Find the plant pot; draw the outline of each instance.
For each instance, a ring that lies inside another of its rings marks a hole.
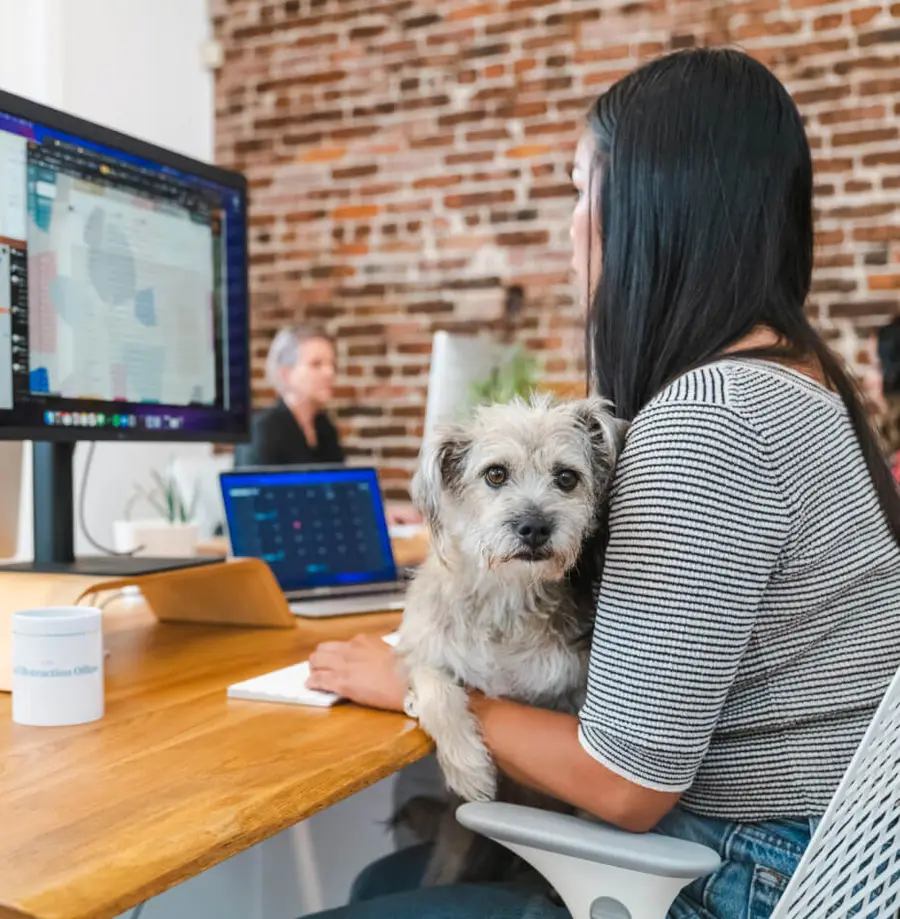
[[[114,548],[117,552],[128,553],[132,552],[138,556],[189,558],[195,556],[199,538],[198,528],[195,524],[183,523],[172,523],[156,518],[139,520],[118,520],[113,523]]]

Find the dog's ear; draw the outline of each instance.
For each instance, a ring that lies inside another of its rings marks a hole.
[[[598,396],[590,396],[572,403],[572,409],[579,420],[584,426],[591,441],[592,453],[592,462],[597,480],[602,481],[608,478],[616,462],[623,445],[628,428],[628,423],[615,417],[610,402]]]
[[[419,510],[430,530],[438,551],[441,527],[442,500],[446,491],[453,491],[458,488],[465,457],[471,445],[471,441],[462,427],[457,425],[445,425],[436,428],[430,437],[426,439],[421,449],[418,466],[411,485],[411,495],[414,506]]]

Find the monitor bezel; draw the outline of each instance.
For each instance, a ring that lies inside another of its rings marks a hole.
[[[0,112],[83,138],[89,142],[118,149],[127,154],[155,161],[233,190],[241,195],[244,215],[244,239],[249,245],[249,205],[248,180],[243,173],[202,161],[17,95],[0,90]],[[0,441],[33,440],[52,442],[111,441],[116,442],[213,443],[230,444],[245,443],[250,440],[252,416],[252,371],[249,346],[250,327],[249,262],[248,256],[240,279],[244,301],[247,305],[242,329],[247,353],[247,371],[243,394],[246,411],[241,429],[227,431],[206,429],[152,430],[136,428],[97,428],[42,426],[25,427],[0,425]]]

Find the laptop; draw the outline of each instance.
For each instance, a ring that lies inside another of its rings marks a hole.
[[[307,467],[251,468],[221,472],[219,476],[231,555],[235,557],[257,557],[267,562],[286,596],[291,612],[302,617],[319,617],[403,609],[407,580],[395,563],[381,492],[375,468]]]

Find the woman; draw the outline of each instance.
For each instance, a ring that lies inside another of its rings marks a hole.
[[[850,379],[809,324],[804,312],[813,261],[811,157],[800,117],[787,92],[763,66],[735,50],[695,50],[656,60],[624,78],[594,103],[576,157],[574,181],[578,194],[572,225],[576,268],[589,302],[588,339],[591,382],[631,424],[611,492],[606,553],[598,597],[586,702],[578,718],[508,702],[471,696],[487,747],[506,773],[620,827],[693,839],[719,850],[723,867],[683,890],[670,911],[670,919],[763,919],[772,913],[900,660],[900,498]],[[565,917],[565,911],[536,886],[466,886],[400,891],[402,859],[411,873],[420,854],[412,852],[372,867],[351,906],[328,915],[331,919]],[[377,640],[322,645],[313,656],[311,684],[371,705],[400,710],[406,688],[389,649]]]
[[[322,328],[311,325],[297,325],[280,330],[273,340],[268,353],[266,368],[268,381],[278,395],[276,404],[254,417],[250,445],[236,447],[235,466],[327,465],[344,463],[345,455],[337,430],[327,414],[327,408],[333,398],[336,375],[336,356],[334,344]],[[421,516],[411,508],[388,506],[385,511],[390,526],[421,523]]]
[[[274,406],[254,417],[250,445],[236,449],[236,463],[241,466],[256,465],[269,466],[301,464],[341,464],[345,458],[337,430],[327,415],[327,408],[333,397],[336,374],[335,347],[323,329],[309,325],[299,325],[280,330],[273,340],[268,353],[266,367],[268,382],[279,396]]]

